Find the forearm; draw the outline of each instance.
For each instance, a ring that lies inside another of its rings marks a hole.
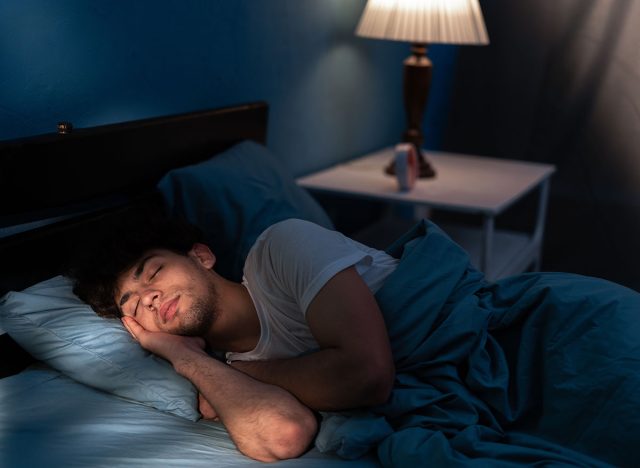
[[[123,323],[135,339],[146,349],[168,360],[177,372],[192,382],[210,405],[213,413],[222,421],[239,450],[248,456],[263,461],[272,461],[299,456],[306,450],[315,435],[317,424],[313,413],[289,393],[281,388],[258,381],[207,355],[204,351],[205,342],[202,338],[174,335],[162,332],[148,332],[133,317],[123,317]]]
[[[326,348],[313,353],[290,359],[262,361],[232,361],[232,366],[263,382],[281,387],[289,391],[307,406],[320,411],[334,411],[379,404],[387,400],[394,379],[392,373],[380,378],[382,373],[373,368],[376,364],[365,357],[359,358],[349,355],[343,351],[335,348]]]
[[[316,432],[316,421],[311,411],[285,390],[256,380],[204,354],[188,353],[173,361],[176,371],[191,381],[212,406],[240,451],[253,458],[264,461],[271,461],[298,456],[305,451]]]

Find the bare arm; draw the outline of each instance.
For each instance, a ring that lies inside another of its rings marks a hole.
[[[315,435],[317,424],[313,413],[288,392],[276,386],[260,382],[208,356],[204,350],[204,340],[201,339],[147,331],[130,317],[123,317],[123,323],[144,348],[170,361],[178,373],[191,381],[199,391],[225,426],[239,450],[246,455],[261,461],[272,461],[300,456],[306,450]]]
[[[373,295],[355,269],[351,267],[335,275],[319,292],[309,306],[306,317],[311,330],[321,349],[313,353],[290,359],[267,361],[233,362],[232,366],[264,382],[281,386],[295,395],[305,404],[313,409],[326,411],[339,410],[383,403],[389,396],[394,381],[394,368],[388,336],[382,315]]]

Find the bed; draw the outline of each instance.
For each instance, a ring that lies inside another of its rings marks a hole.
[[[0,280],[1,312],[0,328],[7,332],[0,335],[0,467],[139,466],[238,466],[260,464],[238,452],[221,423],[199,419],[195,391],[163,361],[147,354],[127,338],[117,322],[98,318],[73,297],[63,273],[70,250],[113,218],[133,209],[167,209],[162,195],[189,196],[194,210],[214,198],[224,201],[216,212],[206,211],[208,223],[225,221],[223,230],[217,230],[210,240],[220,246],[221,264],[226,276],[238,278],[241,266],[235,257],[246,252],[258,232],[277,219],[300,217],[331,225],[323,210],[297,186],[281,164],[266,148],[268,105],[262,101],[233,106],[69,131],[69,124],[61,126],[62,131],[0,143],[0,194],[2,201],[0,217],[2,276]],[[314,448],[299,459],[274,464],[290,466],[379,466],[373,455],[353,463]]]
[[[257,463],[237,452],[221,424],[199,419],[195,390],[160,359],[142,351],[117,321],[99,318],[70,293],[70,282],[62,275],[69,252],[112,218],[137,206],[165,210],[198,224],[217,248],[219,273],[236,280],[242,275],[242,261],[256,236],[269,224],[290,217],[304,218],[330,228],[333,224],[317,201],[301,189],[266,145],[268,107],[264,102],[3,142],[0,146],[2,170],[0,189],[3,201],[0,226],[10,234],[1,240],[0,321],[3,360],[0,387],[0,461],[9,466],[223,466]],[[522,465],[635,466],[640,455],[640,293],[605,280],[566,273],[528,273],[490,282],[470,263],[468,255],[435,224],[425,218],[386,248],[400,263],[376,295],[389,331],[397,371],[393,394],[385,404],[365,409],[324,414],[314,447],[301,458],[278,463],[299,466],[512,466]]]

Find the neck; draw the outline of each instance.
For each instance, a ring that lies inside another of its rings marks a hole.
[[[212,349],[237,352],[246,352],[254,349],[259,340],[261,328],[254,304],[246,288],[241,284],[228,281],[220,277],[220,284],[215,285],[219,295],[218,302],[218,314],[206,338],[207,343]]]

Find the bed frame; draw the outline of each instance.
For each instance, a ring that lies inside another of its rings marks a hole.
[[[69,129],[69,125],[58,125],[59,132],[0,142],[0,230],[25,225],[29,230],[14,233],[0,239],[0,260],[2,267],[0,278],[0,296],[11,290],[19,290],[62,272],[69,252],[76,241],[90,234],[97,224],[106,218],[118,216],[132,206],[149,205],[157,208],[161,203],[156,187],[157,182],[169,170],[203,161],[247,138],[266,145],[268,116],[268,105],[264,102],[254,102],[240,105],[80,129]],[[0,335],[0,378],[18,372],[34,360],[6,334]]]

